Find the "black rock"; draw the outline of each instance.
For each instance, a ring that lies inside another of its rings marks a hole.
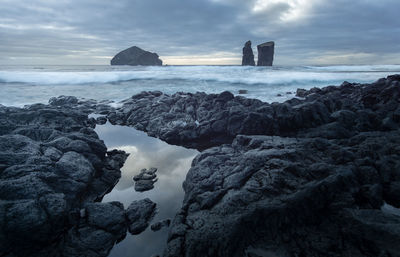
[[[131,65],[135,66],[137,65],[148,66],[160,66],[162,65],[162,61],[156,53],[152,53],[135,46],[134,46],[120,52],[112,58],[111,63],[111,65]]]
[[[126,216],[129,223],[128,229],[130,233],[134,235],[139,234],[145,230],[148,227],[156,212],[156,204],[151,201],[151,200],[147,198],[142,200],[132,202],[126,211]]]
[[[242,66],[255,66],[254,56],[251,45],[251,41],[247,41],[244,46],[243,49]]]
[[[50,105],[37,104],[20,108],[11,108],[0,106],[0,185],[0,256],[7,256],[107,256],[114,244],[124,238],[129,224],[136,222],[131,215],[129,221],[121,202],[98,203],[117,183],[121,175],[120,169],[128,156],[125,152],[117,150],[109,151],[93,130],[93,126],[87,114],[103,104],[90,101],[77,100],[73,97],[59,97],[50,99]]]
[[[257,47],[258,53],[258,57],[257,66],[271,66],[273,65],[274,53],[274,49],[275,43],[272,41],[258,45]]]
[[[154,188],[154,183],[157,182],[156,174],[155,174],[157,170],[156,168],[150,168],[149,170],[145,169],[142,169],[139,174],[133,177],[134,182],[135,180],[135,185],[134,187],[135,191],[142,192],[150,190]]]
[[[169,219],[165,219],[167,220],[163,220],[155,223],[150,226],[151,230],[154,231],[158,231],[163,228],[165,227],[169,227],[171,222],[171,220]]]
[[[387,183],[398,189],[399,176],[389,181],[382,178],[394,173],[393,165],[400,165],[399,153],[385,157],[385,164],[379,165],[382,154],[394,151],[400,142],[400,130],[390,132],[362,133],[348,140],[306,139],[262,136],[237,136],[232,144],[208,149],[195,158],[184,183],[185,197],[182,209],[177,215],[171,225],[168,243],[164,256],[235,256],[243,256],[247,249],[254,248],[267,252],[272,256],[343,256],[343,253],[351,253],[351,256],[378,256],[384,252],[391,256],[397,256],[400,252],[400,245],[396,243],[400,238],[400,216],[379,209],[385,200],[400,205],[391,200],[398,194]],[[369,148],[375,144],[374,150]]]

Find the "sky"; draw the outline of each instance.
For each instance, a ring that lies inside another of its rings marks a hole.
[[[165,64],[174,65],[196,64],[235,65],[241,63],[242,47],[247,40],[252,40],[253,50],[257,57],[256,45],[268,41],[275,41],[275,65],[381,64],[400,64],[400,20],[397,15],[400,8],[400,0],[112,0],[0,0],[0,65],[73,64],[96,65],[109,64],[111,58],[120,51],[134,45],[149,51],[158,53]]]

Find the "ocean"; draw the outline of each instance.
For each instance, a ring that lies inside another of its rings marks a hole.
[[[47,103],[48,99],[54,96],[69,95],[100,100],[109,100],[120,101],[142,91],[158,90],[170,94],[177,92],[195,92],[218,93],[227,90],[237,95],[240,90],[247,90],[246,97],[259,99],[268,102],[282,102],[292,97],[297,88],[304,88],[321,87],[331,85],[339,85],[344,81],[364,83],[369,83],[391,74],[400,73],[400,65],[333,66],[284,66],[262,67],[238,66],[155,66],[151,67],[137,66],[116,66],[98,65],[96,66],[0,66],[0,104],[8,106],[21,106],[34,103]]]

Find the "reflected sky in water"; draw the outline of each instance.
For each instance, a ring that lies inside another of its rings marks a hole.
[[[113,190],[103,198],[103,202],[116,201],[121,201],[126,209],[132,201],[149,198],[157,204],[157,213],[151,224],[164,219],[172,219],[181,206],[184,195],[182,184],[190,167],[192,160],[198,153],[198,151],[177,146],[170,145],[158,139],[147,136],[144,132],[139,131],[129,127],[119,126],[114,126],[109,123],[102,125],[97,125],[95,130],[109,149],[121,149],[131,154],[122,169],[122,176],[120,180]],[[142,234],[133,236],[128,233],[126,238],[113,248],[109,256],[114,257],[149,257],[157,254],[161,254],[166,243],[168,227],[156,232],[151,231],[149,226]],[[158,180],[154,185],[154,189],[143,193],[134,191],[134,183],[132,179],[134,175],[138,174],[141,169],[152,167],[158,168],[157,175]]]

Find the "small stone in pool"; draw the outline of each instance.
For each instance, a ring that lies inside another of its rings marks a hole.
[[[152,231],[158,231],[164,227],[169,227],[171,222],[171,220],[169,219],[165,219],[167,220],[163,220],[155,223],[150,226],[152,227],[150,227]]]
[[[135,185],[134,187],[135,191],[142,192],[150,190],[154,188],[154,184],[157,180],[156,175],[157,168],[152,168],[148,169],[142,169],[139,174],[133,177],[134,182],[135,180]]]

